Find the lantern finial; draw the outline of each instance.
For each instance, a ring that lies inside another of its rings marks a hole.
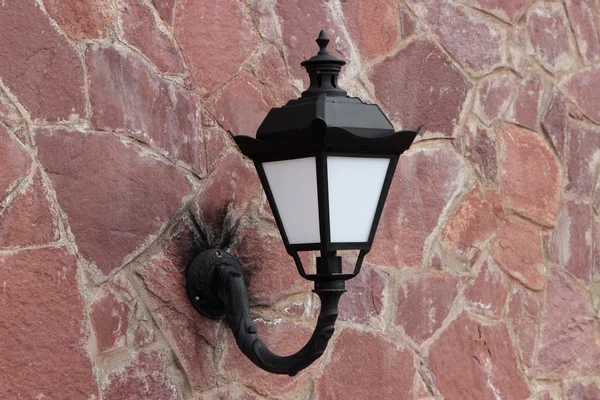
[[[325,31],[321,30],[317,39],[316,40],[317,44],[318,44],[320,49],[318,53],[320,55],[328,55],[326,48],[330,41],[330,40]]]
[[[303,61],[301,65],[305,68],[309,75],[310,79],[310,85],[308,89],[302,93],[302,98],[317,96],[324,94],[328,96],[347,96],[346,91],[338,87],[338,77],[342,67],[346,62],[330,54],[326,49],[327,45],[329,44],[330,40],[324,30],[321,30],[316,41],[319,46],[319,52],[308,60]]]

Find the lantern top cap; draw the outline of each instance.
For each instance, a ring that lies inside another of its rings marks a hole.
[[[308,89],[302,93],[302,98],[317,96],[321,94],[325,94],[329,96],[347,96],[346,91],[338,87],[338,77],[342,67],[347,62],[330,54],[326,49],[330,41],[325,31],[321,30],[316,41],[319,47],[318,54],[300,63],[306,70],[310,78],[310,85]]]

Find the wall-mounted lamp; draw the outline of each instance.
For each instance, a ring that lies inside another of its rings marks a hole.
[[[310,86],[299,99],[289,101],[284,107],[271,109],[258,129],[256,137],[236,136],[235,141],[243,153],[253,160],[288,253],[292,256],[301,276],[314,282],[314,291],[320,297],[321,307],[315,331],[306,345],[294,355],[281,357],[272,353],[257,335],[257,331],[249,312],[249,305],[241,267],[238,261],[223,250],[215,249],[204,251],[186,268],[186,292],[197,311],[209,318],[225,318],[242,352],[260,368],[273,373],[295,375],[322,355],[334,331],[339,298],[345,290],[345,281],[359,274],[363,259],[370,249],[399,157],[411,145],[419,130],[394,132],[393,126],[377,105],[364,103],[358,98],[350,97],[338,85],[338,75],[345,62],[326,52],[329,40],[322,30],[317,40],[320,49],[317,55],[301,63],[310,76]],[[336,255],[336,250],[360,250],[353,273],[342,273],[342,258]],[[320,250],[316,263],[316,274],[307,274],[297,252]]]

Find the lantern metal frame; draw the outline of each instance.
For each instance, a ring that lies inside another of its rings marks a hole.
[[[398,131],[392,135],[376,138],[368,138],[357,136],[343,128],[329,127],[322,118],[316,117],[309,128],[280,134],[286,140],[274,141],[260,140],[245,136],[237,136],[233,138],[243,153],[252,159],[264,189],[287,252],[293,259],[300,275],[307,280],[315,281],[320,280],[351,279],[359,273],[364,257],[370,250],[396,168],[399,157],[409,147],[421,128],[416,131]],[[331,242],[328,192],[328,170],[326,164],[328,156],[379,158],[390,159],[367,241],[363,242]],[[262,164],[265,162],[290,160],[315,156],[317,176],[317,189],[319,216],[319,224],[321,241],[313,243],[290,244],[279,212]],[[301,262],[298,251],[313,251],[332,252],[339,250],[360,250],[352,273],[307,274]],[[324,100],[324,95],[320,95],[319,102]]]
[[[186,291],[195,309],[204,316],[215,319],[225,317],[241,351],[260,368],[273,373],[293,375],[305,368],[322,355],[334,331],[339,299],[345,291],[345,281],[359,274],[365,255],[370,251],[400,155],[409,148],[421,128],[395,132],[390,121],[377,105],[364,103],[360,99],[348,96],[337,84],[339,73],[345,62],[329,54],[326,50],[329,40],[322,30],[317,40],[320,49],[317,55],[301,63],[309,73],[310,85],[299,99],[289,101],[285,106],[271,110],[259,128],[256,137],[234,136],[235,141],[242,153],[253,161],[278,227],[287,252],[293,259],[299,274],[304,278],[314,282],[314,291],[321,299],[321,309],[313,335],[301,350],[290,356],[277,356],[259,338],[251,316],[243,272],[239,261],[222,249],[212,249],[201,252],[186,270]],[[366,242],[331,242],[331,229],[327,156],[355,158],[385,158],[389,161]],[[263,165],[266,162],[302,159],[308,157],[315,157],[317,200],[320,242],[296,244],[290,242]],[[359,250],[357,261],[351,274],[342,272],[342,258],[335,253],[339,250]],[[310,274],[305,271],[299,255],[300,251],[320,251],[320,256],[316,258],[316,273]]]

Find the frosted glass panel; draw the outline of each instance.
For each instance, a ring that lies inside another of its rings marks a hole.
[[[268,181],[288,239],[290,244],[313,243],[320,242],[316,168],[315,157],[262,163]]]
[[[389,164],[390,159],[384,158],[340,157],[328,156],[327,160],[328,174],[328,185],[331,243],[346,242],[367,242]]]

